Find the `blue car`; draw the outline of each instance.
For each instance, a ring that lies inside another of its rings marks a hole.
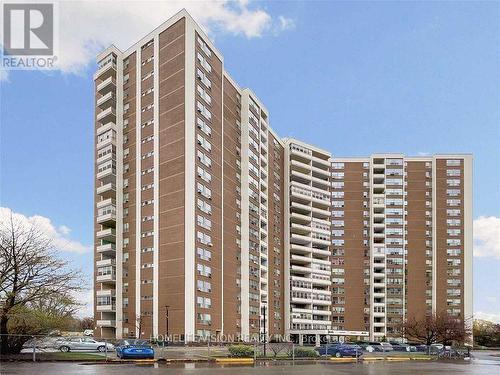
[[[154,359],[154,350],[150,343],[146,340],[134,339],[127,339],[119,341],[115,347],[116,353],[118,358],[123,359]]]
[[[320,356],[334,356],[338,358],[343,357],[358,357],[362,355],[362,350],[352,345],[340,344],[328,344],[320,346],[316,350]]]

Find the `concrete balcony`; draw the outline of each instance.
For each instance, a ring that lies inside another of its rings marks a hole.
[[[291,225],[291,229],[292,233],[305,235],[308,236],[309,236],[312,230],[313,229],[309,226],[304,225],[296,223],[292,223]]]
[[[316,309],[311,311],[314,313],[312,314],[317,315],[325,316],[329,316],[333,313],[329,310],[320,310]]]
[[[312,208],[310,205],[303,204],[295,202],[291,202],[291,206],[292,212],[298,213],[304,215],[310,215]]]
[[[116,99],[114,92],[108,92],[108,93],[100,97],[96,102],[97,107],[103,109],[109,106],[114,106]]]
[[[103,184],[111,183],[115,182],[116,178],[116,169],[111,167],[97,173],[96,178],[100,180]]]
[[[116,327],[116,320],[97,320],[96,323],[97,326],[100,327],[112,327],[112,328]]]
[[[296,264],[309,264],[313,261],[312,260],[310,257],[307,257],[299,255],[292,254],[291,257],[291,261],[295,263]]]
[[[102,111],[97,114],[96,119],[98,121],[102,123],[111,122],[109,121],[115,122],[116,118],[116,113],[114,108],[110,106],[109,107]]]
[[[297,265],[291,265],[291,271],[295,271],[295,272],[308,274],[312,273],[312,269],[309,267],[305,267]]]
[[[116,139],[113,135],[113,137],[109,137],[100,141],[96,143],[96,149],[99,150],[109,145],[115,145],[116,147]]]
[[[311,238],[308,236],[301,235],[293,233],[291,235],[291,240],[294,244],[305,245],[309,244],[311,242]]]
[[[99,267],[113,266],[116,264],[116,260],[112,258],[110,259],[105,259],[97,261],[96,262],[96,266]]]
[[[319,218],[322,219],[327,219],[329,218],[331,214],[330,211],[314,207],[311,207],[311,211],[313,212],[313,217]]]
[[[293,212],[290,216],[291,216],[292,222],[304,224],[306,224],[310,223],[312,219],[311,216],[307,215],[305,215]]]
[[[311,299],[309,298],[304,298],[296,297],[292,296],[291,298],[291,302],[294,303],[303,304],[307,304],[305,305],[311,304]]]
[[[106,305],[98,305],[96,306],[96,310],[99,312],[116,312],[116,305],[114,304],[110,304]]]
[[[96,131],[97,135],[100,135],[110,130],[112,130],[116,131],[116,124],[113,122],[109,122],[107,123],[102,125],[98,127],[97,127]]]
[[[97,187],[96,192],[97,194],[106,199],[114,197],[116,194],[116,188],[114,183],[108,183]]]
[[[115,90],[116,86],[116,81],[114,77],[108,77],[108,78],[104,80],[96,86],[96,90],[100,93],[104,95],[113,90]]]
[[[103,244],[96,247],[96,252],[101,254],[105,254],[112,255],[116,253],[116,245],[113,243],[109,243],[107,244]]]
[[[105,61],[101,63],[99,68],[94,75],[94,79],[100,78],[104,80],[105,79],[112,76],[116,75],[116,71],[117,67],[114,58],[110,58]]]
[[[313,249],[310,247],[297,244],[292,244],[290,245],[291,253],[300,254],[309,254],[311,253]]]
[[[97,223],[100,224],[107,226],[112,226],[116,225],[116,214],[115,209],[111,211],[107,212],[97,216]]]
[[[96,236],[98,239],[107,241],[112,242],[116,240],[116,230],[113,228],[108,228],[97,232],[96,235]]]
[[[115,283],[116,281],[116,276],[114,273],[110,273],[110,274],[97,275],[96,278],[96,282],[105,283]]]
[[[114,289],[104,289],[102,290],[97,290],[96,292],[96,296],[100,297],[104,297],[109,296],[111,297],[116,295],[116,290]]]
[[[314,305],[323,306],[327,306],[331,305],[331,301],[329,300],[324,300],[313,298],[312,302]]]

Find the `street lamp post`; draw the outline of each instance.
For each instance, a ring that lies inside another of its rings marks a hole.
[[[169,305],[165,305],[166,313],[166,337],[167,343],[168,345],[169,335]]]

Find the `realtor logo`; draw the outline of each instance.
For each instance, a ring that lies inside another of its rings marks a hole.
[[[53,4],[34,4],[13,3],[9,4],[4,4],[3,15],[4,26],[3,33],[4,38],[3,45],[5,55],[34,55],[38,56],[47,55],[53,55],[54,51],[54,13]]]
[[[56,68],[57,55],[58,51],[58,3],[26,3],[13,0],[3,4],[1,8],[3,24],[3,36],[1,54],[1,63],[0,67],[7,70],[35,70],[39,69],[48,70]]]

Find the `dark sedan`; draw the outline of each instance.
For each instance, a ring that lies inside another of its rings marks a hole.
[[[146,340],[132,339],[126,339],[120,341],[115,348],[116,352],[118,358],[123,359],[154,359],[154,350],[150,343]]]
[[[316,350],[320,356],[334,356],[338,358],[343,357],[357,357],[361,356],[362,352],[357,346],[348,345],[344,344],[326,344],[316,348]]]

